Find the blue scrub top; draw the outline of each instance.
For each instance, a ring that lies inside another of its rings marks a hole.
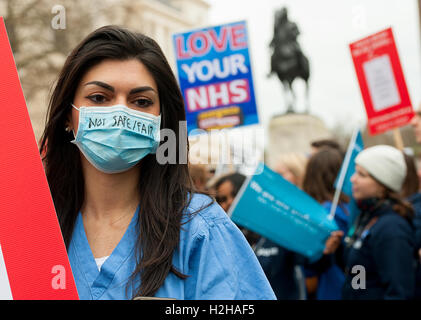
[[[180,233],[180,246],[174,253],[172,262],[175,268],[190,277],[184,280],[170,272],[155,297],[195,300],[218,299],[236,300],[263,299],[276,299],[268,281],[254,253],[241,232],[234,224],[218,204],[215,203],[201,210],[191,218],[187,215],[183,218],[183,224]],[[80,299],[86,300],[95,299],[105,300],[110,299],[124,300],[132,298],[132,284],[126,288],[129,278],[135,268],[135,242],[138,232],[136,227],[138,218],[138,209],[123,237],[99,271],[86,236],[81,213],[79,212],[74,229],[71,242],[68,249],[69,258]],[[192,213],[206,206],[211,200],[207,195],[195,194],[186,212]],[[136,278],[136,285],[140,283],[140,278]]]

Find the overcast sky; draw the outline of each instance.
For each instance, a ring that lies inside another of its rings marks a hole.
[[[211,4],[209,24],[214,25],[243,20],[247,21],[254,81],[259,113],[262,123],[266,126],[272,115],[285,111],[282,87],[277,77],[265,77],[270,70],[270,52],[268,45],[273,35],[274,10],[283,6],[287,6],[290,20],[296,22],[301,33],[298,39],[305,55],[309,58],[311,66],[311,88],[310,95],[311,113],[322,118],[330,128],[338,123],[350,131],[356,124],[366,124],[366,115],[351,58],[348,45],[352,42],[389,27],[392,27],[413,106],[418,106],[421,101],[421,68],[420,37],[417,0],[259,0],[206,0]],[[304,85],[298,79],[295,83],[298,96],[303,93]]]

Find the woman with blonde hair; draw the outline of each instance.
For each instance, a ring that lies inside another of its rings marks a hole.
[[[283,153],[278,156],[274,166],[274,170],[282,176],[288,181],[301,188],[303,180],[305,173],[307,162],[308,161],[304,154],[293,152]]]

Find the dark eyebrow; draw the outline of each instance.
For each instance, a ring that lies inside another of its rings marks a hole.
[[[115,90],[113,87],[103,82],[99,81],[93,81],[86,83],[85,86],[90,85],[96,85],[108,90],[112,92],[116,91]]]
[[[116,91],[115,90],[114,87],[111,86],[103,82],[99,81],[92,81],[87,83],[84,85],[96,85],[106,89],[112,92]],[[141,93],[147,91],[151,91],[155,92],[155,91],[152,87],[148,86],[143,86],[135,88],[131,90],[130,90],[129,94],[132,95],[132,94]]]
[[[154,91],[152,92],[156,93],[154,89],[152,87],[148,86],[142,86],[140,87],[135,88],[131,90],[130,90],[129,94],[131,95],[132,94],[141,93],[147,91]]]

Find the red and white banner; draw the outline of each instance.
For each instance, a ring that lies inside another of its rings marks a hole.
[[[0,173],[0,299],[79,299],[51,196],[24,98],[14,60],[8,39],[3,20],[0,16]]]
[[[414,114],[399,57],[391,28],[382,31],[350,44],[351,53],[367,114],[369,131],[371,135],[379,134],[391,129],[403,126],[409,123]]]

